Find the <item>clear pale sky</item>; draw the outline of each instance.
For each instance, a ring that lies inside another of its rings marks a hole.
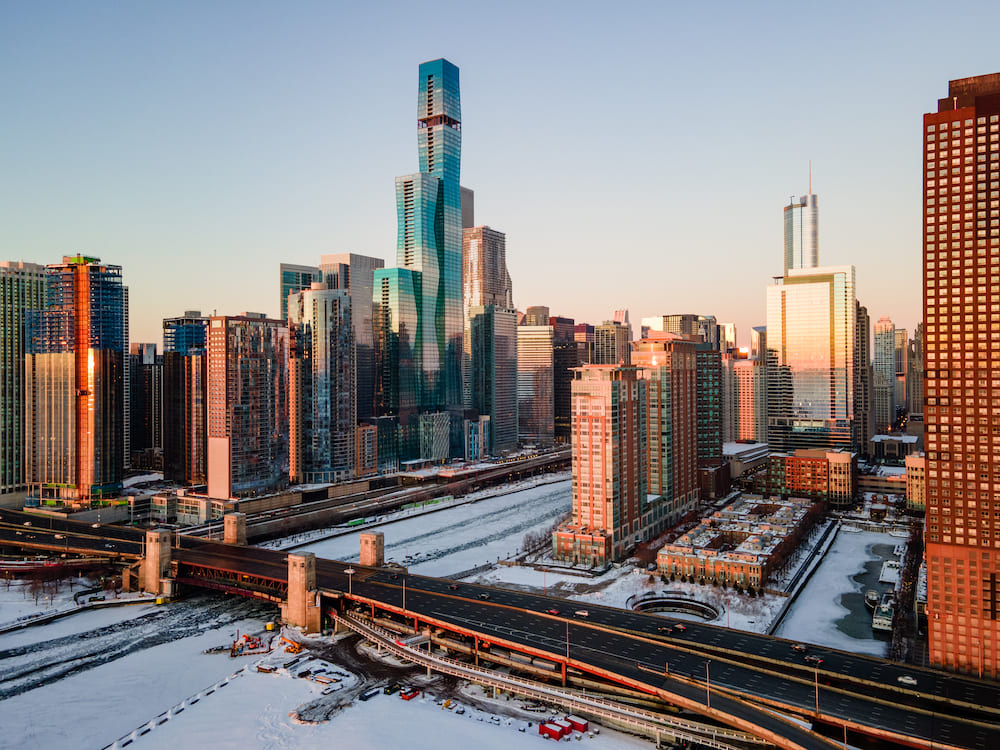
[[[354,251],[395,261],[394,177],[416,171],[416,68],[421,61],[445,56],[462,69],[463,184],[476,190],[476,220],[507,232],[507,255],[518,308],[545,303],[555,313],[594,323],[627,306],[635,325],[642,316],[695,311],[736,323],[743,343],[749,327],[765,323],[765,288],[782,265],[782,206],[806,190],[809,159],[820,208],[820,264],[856,264],[858,295],[874,319],[886,314],[910,330],[920,318],[921,115],[947,94],[948,79],[1000,71],[995,34],[1000,23],[1000,3],[839,3],[521,2],[490,3],[182,2],[5,2],[0,9],[0,258],[48,263],[79,251],[122,266],[131,293],[131,340],[161,342],[161,319],[187,310],[278,313],[278,263],[315,263],[323,253]]]

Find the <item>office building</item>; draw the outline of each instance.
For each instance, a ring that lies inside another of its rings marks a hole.
[[[209,497],[221,499],[265,494],[286,487],[288,483],[288,409],[287,405],[288,331],[286,322],[267,318],[263,313],[244,313],[238,316],[212,316],[209,321],[207,340],[208,399],[207,408],[208,490]]]
[[[279,263],[279,307],[281,320],[287,320],[287,311],[288,295],[310,288],[311,284],[324,280],[318,267],[285,263]]]
[[[649,495],[659,498],[653,505],[652,533],[657,533],[667,526],[677,523],[685,513],[695,508],[699,497],[698,464],[698,377],[697,342],[678,334],[652,332],[649,337],[634,343],[632,358],[641,379],[646,382],[648,403],[647,427],[648,471],[647,481]]]
[[[751,327],[750,358],[755,360],[766,361],[766,326]]]
[[[812,194],[811,187],[809,194],[798,198],[791,198],[788,205],[784,207],[784,272],[786,276],[790,270],[816,268],[818,264],[818,205],[817,196]]]
[[[201,315],[200,311],[186,311],[184,315],[163,320],[163,463],[164,479],[186,485],[201,485],[207,483],[207,346],[208,318]]]
[[[855,445],[859,452],[865,453],[871,437],[875,434],[872,409],[872,372],[871,323],[866,307],[857,302],[856,309],[855,363]]]
[[[926,458],[927,484],[926,515],[927,613],[930,659],[936,665],[993,679],[1000,676],[1000,439],[993,431],[1000,416],[1000,377],[995,365],[1000,355],[1000,219],[1000,73],[950,81],[947,96],[939,100],[937,111],[924,115],[924,237],[923,241]]]
[[[516,324],[516,310],[490,305],[467,307],[469,323],[468,345],[469,349],[469,407],[481,417],[489,417],[488,429],[483,434],[487,455],[503,453],[517,449],[519,431],[518,366],[518,333],[520,329]],[[465,441],[468,449],[468,434]]]
[[[625,559],[636,543],[646,537],[644,513],[647,503],[647,416],[646,383],[638,379],[635,368],[615,365],[588,365],[575,370],[573,389],[573,449],[572,453],[573,499],[572,518],[552,532],[553,554],[556,558],[577,564],[594,567]]]
[[[120,266],[102,264],[98,258],[77,255],[64,257],[62,263],[46,267],[46,303],[44,309],[28,312],[25,363],[25,426],[26,472],[31,498],[56,501],[69,505],[83,505],[119,495],[125,463],[127,406],[125,398],[127,339],[127,299]]]
[[[130,448],[132,452],[131,467],[138,470],[162,470],[163,466],[163,356],[158,354],[156,343],[133,343],[130,347],[130,364],[129,375],[131,384],[129,426],[131,433]]]
[[[907,383],[906,391],[907,403],[907,410],[909,414],[924,414],[924,363],[923,325],[921,321],[915,329],[913,338],[909,341],[907,349],[907,367],[906,371]]]
[[[462,215],[460,183],[461,141],[461,112],[458,68],[445,59],[420,64],[418,76],[417,127],[419,172],[396,178],[396,199],[398,228],[397,266],[420,273],[417,346],[421,382],[419,407],[421,411],[445,411],[457,418],[452,428],[457,438],[456,454],[460,451],[463,407],[462,386],[463,319],[462,288]]]
[[[421,274],[402,268],[386,268],[375,270],[373,296],[375,304],[374,328],[376,356],[375,387],[375,406],[379,429],[378,454],[381,469],[417,457],[415,424],[410,424],[420,408],[420,350],[417,345]],[[396,427],[390,429],[386,420],[391,420]]]
[[[894,332],[894,357],[895,363],[894,396],[897,412],[905,410],[908,396],[906,391],[907,375],[907,352],[909,340],[906,329],[897,328]]]
[[[619,365],[626,365],[630,363],[631,349],[631,341],[630,328],[617,321],[609,320],[600,325],[595,327],[594,334],[593,364]]]
[[[550,309],[546,306],[533,306],[527,308],[525,312],[525,318],[522,325],[535,326],[545,326],[550,324]]]
[[[569,444],[571,440],[571,418],[573,370],[581,365],[579,345],[573,338],[572,333],[568,339],[560,337],[558,328],[554,327],[553,361],[554,435],[556,443]]]
[[[28,311],[41,309],[45,302],[45,267],[34,263],[3,261],[0,265],[0,503],[6,497],[13,501],[22,500],[26,490],[25,473],[24,406],[25,401],[24,358],[26,349],[25,332],[25,318]]]
[[[504,234],[487,226],[463,228],[463,299],[465,320],[464,355],[465,382],[463,395],[465,406],[481,416],[489,417],[488,429],[475,428],[477,441],[486,445],[486,455],[512,450],[517,447],[517,314],[513,305],[511,280],[506,265],[506,242]],[[469,455],[471,444],[467,427],[465,439],[465,455]]]
[[[293,483],[335,483],[354,477],[356,441],[355,372],[354,343],[351,316],[351,295],[347,289],[329,289],[324,282],[316,282],[308,289],[290,295],[287,308],[289,333],[288,355],[289,477]]]
[[[533,326],[523,325],[517,327],[517,364],[518,372],[517,387],[519,440],[523,443],[545,446],[553,445],[554,439],[553,328],[548,325]]]
[[[322,255],[318,269],[328,289],[348,290],[350,300],[351,320],[354,343],[356,397],[355,402],[358,421],[370,419],[375,413],[375,383],[376,379],[375,334],[374,324],[375,310],[373,294],[375,271],[384,267],[383,259],[352,253]]]
[[[767,289],[767,400],[768,442],[772,450],[788,453],[800,448],[853,450],[854,441],[854,397],[856,325],[855,270],[853,266],[791,269]]]
[[[873,412],[875,431],[881,433],[889,429],[896,419],[896,381],[895,328],[893,322],[884,315],[874,325],[873,367]]]
[[[719,323],[720,341],[719,349],[724,353],[738,348],[736,326],[732,323]]]

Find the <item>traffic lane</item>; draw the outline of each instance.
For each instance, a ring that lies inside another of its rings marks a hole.
[[[64,519],[58,517],[29,513],[7,509],[0,509],[0,522],[12,525],[31,527],[59,531],[68,531],[85,535],[118,539],[126,541],[138,541],[143,535],[143,530],[114,526],[107,524],[89,523]]]
[[[641,644],[634,641],[616,647],[583,649],[576,644],[571,632],[569,643],[571,658],[579,662],[617,674],[649,687],[651,692],[662,689],[699,704],[705,704],[708,697],[703,689],[684,681],[671,679],[650,681],[649,675],[640,669]],[[790,722],[786,722],[766,711],[722,695],[712,695],[708,702],[712,708],[744,720],[762,729],[784,736],[802,747],[828,750],[831,746],[827,741],[808,730]],[[496,637],[544,652],[551,658],[558,660],[567,641],[556,636],[526,630],[515,633],[495,627],[481,619],[480,626],[488,638],[490,632]],[[484,607],[470,600],[455,613],[449,609],[425,610],[426,615],[457,624],[455,618]],[[434,596],[419,590],[414,591],[412,604],[408,594],[407,605],[411,611],[440,604]],[[593,631],[588,629],[588,638],[593,638]],[[589,652],[582,654],[577,651],[582,649]]]
[[[923,693],[945,699],[957,699],[988,708],[1000,707],[1000,685],[954,676],[943,675],[939,672],[812,645],[805,654],[793,650],[797,642],[695,622],[563,600],[525,592],[514,592],[461,582],[448,582],[407,574],[409,586],[444,593],[445,587],[455,594],[479,597],[484,593],[494,602],[543,612],[552,608],[559,609],[560,615],[583,621],[575,614],[577,610],[587,611],[587,621],[603,626],[641,633],[656,639],[669,637],[701,651],[707,645],[782,662],[795,669],[805,678],[813,672],[813,667],[804,658],[809,655],[824,659],[820,670],[843,678],[876,682],[897,690],[906,687],[898,681],[900,677],[911,676],[918,680],[916,689]],[[683,624],[686,630],[668,633],[664,630],[676,624]],[[889,699],[898,700],[902,694],[892,691],[885,693]]]
[[[113,554],[124,554],[137,556],[141,555],[141,543],[118,540],[106,541],[101,537],[79,536],[55,529],[43,529],[23,527],[1,526],[0,531],[0,541],[25,548],[29,545],[36,545],[40,548],[45,547],[45,551],[55,554],[71,549],[75,553],[83,551],[106,555]]]
[[[568,628],[571,659],[602,666],[617,674],[629,675],[632,668],[642,676],[641,667],[659,670],[661,662],[672,676],[678,673],[695,681],[700,680],[707,663],[712,684],[752,692],[810,712],[815,709],[815,687],[736,665],[716,662],[713,670],[711,659],[681,651],[671,651],[667,645],[648,644],[612,632],[594,636],[595,631],[529,613],[504,611],[505,624],[499,623],[487,603],[468,599],[456,607],[452,601],[434,606],[434,595],[415,588],[407,597],[407,608],[453,625],[479,631],[484,639],[501,639],[529,647],[557,659],[565,653],[566,635],[558,627]],[[857,719],[872,727],[927,738],[945,733],[962,741],[966,747],[987,749],[995,746],[996,735],[963,722],[916,713],[897,706],[872,703],[864,696],[851,696],[832,692],[820,685],[819,696],[821,713],[849,720]],[[377,584],[371,588],[372,598],[378,598]],[[590,634],[581,638],[587,630]]]

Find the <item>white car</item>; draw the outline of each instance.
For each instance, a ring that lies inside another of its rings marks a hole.
[[[897,682],[910,686],[914,686],[917,684],[917,680],[913,677],[909,675],[902,675],[897,678]]]

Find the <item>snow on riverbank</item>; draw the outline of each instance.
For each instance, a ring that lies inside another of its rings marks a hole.
[[[886,654],[887,642],[874,637],[869,626],[862,637],[853,637],[837,625],[853,611],[842,603],[842,596],[851,594],[862,595],[866,586],[854,580],[866,571],[866,564],[877,563],[880,568],[882,557],[873,550],[874,545],[881,544],[895,547],[899,540],[888,533],[862,532],[840,533],[826,556],[801,593],[775,634],[780,637],[799,640],[853,652],[881,656]]]

